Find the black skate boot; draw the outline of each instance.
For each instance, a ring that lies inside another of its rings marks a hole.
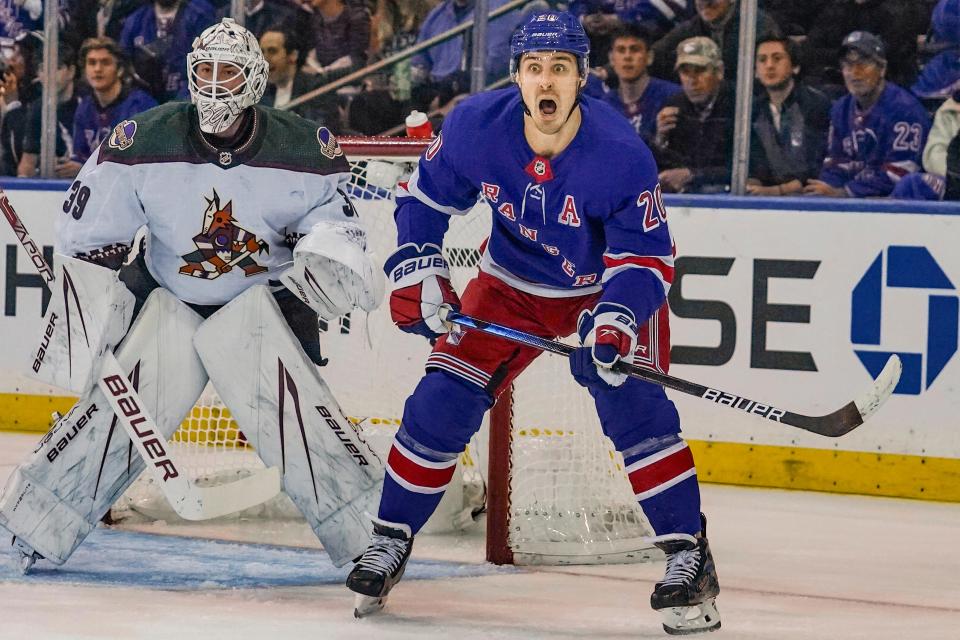
[[[357,594],[355,601],[355,617],[360,618],[378,612],[383,609],[388,594],[394,585],[401,579],[412,550],[413,538],[410,527],[404,524],[389,522],[373,518],[373,535],[370,544],[347,578],[346,586]]]
[[[663,540],[655,540],[654,544],[667,554],[666,572],[663,581],[657,583],[651,598],[651,607],[662,613],[664,630],[673,636],[718,630],[722,624],[714,601],[719,593],[719,584],[714,563],[706,535],[706,519],[701,515],[702,525],[702,536],[698,538],[684,534],[665,536]]]

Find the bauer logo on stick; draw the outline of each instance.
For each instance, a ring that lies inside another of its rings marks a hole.
[[[135,121],[131,120],[124,120],[115,127],[108,141],[108,147],[124,151],[133,145],[134,141],[134,137],[137,130],[137,125]]]

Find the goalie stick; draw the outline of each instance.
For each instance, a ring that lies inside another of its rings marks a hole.
[[[721,405],[827,437],[839,437],[862,425],[891,395],[899,379],[902,367],[898,355],[892,355],[870,389],[853,401],[833,412],[822,416],[809,416],[784,410],[768,403],[763,403],[703,385],[664,374],[621,361],[615,363],[613,370],[671,389],[706,399]],[[453,324],[477,330],[544,351],[569,357],[577,347],[547,339],[505,326],[480,320],[455,311],[447,305],[442,305],[440,312],[441,321],[449,325]]]
[[[107,349],[103,356],[100,373],[97,377],[99,387],[106,397],[116,416],[170,505],[179,516],[187,520],[206,520],[237,512],[265,502],[278,494],[281,488],[279,468],[272,467],[255,472],[251,475],[231,483],[208,487],[199,487],[180,471],[184,468],[171,457],[161,433],[111,351]],[[53,272],[0,187],[0,208],[32,262],[50,287],[54,281]]]

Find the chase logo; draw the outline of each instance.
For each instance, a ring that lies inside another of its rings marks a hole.
[[[894,393],[917,395],[930,387],[958,349],[958,298],[955,287],[936,261],[926,248],[910,246],[891,246],[878,255],[853,290],[851,310],[851,343],[862,348],[854,350],[861,362],[873,377],[877,377],[891,353],[898,353],[903,363],[903,373]],[[900,352],[883,350],[881,343],[882,302],[884,291],[890,288],[917,289],[918,293],[913,309],[906,312],[922,315],[923,299],[920,294],[926,292],[926,344],[917,346],[921,352]]]

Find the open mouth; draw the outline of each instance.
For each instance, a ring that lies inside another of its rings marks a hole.
[[[538,104],[540,112],[545,115],[550,116],[555,114],[557,110],[557,104],[554,100],[550,99],[541,99]]]

